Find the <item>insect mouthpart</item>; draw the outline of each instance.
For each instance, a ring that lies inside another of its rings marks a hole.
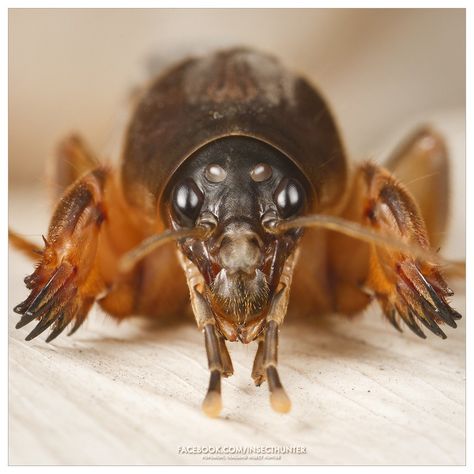
[[[242,272],[251,275],[255,272],[256,268],[261,265],[263,258],[261,247],[262,241],[256,233],[251,231],[231,231],[225,233],[220,241],[220,246],[218,256],[220,264],[230,273]]]
[[[211,297],[216,306],[218,307],[237,324],[243,325],[259,316],[267,305],[269,293],[269,286],[265,274],[257,268],[252,276],[241,272],[233,273],[229,273],[226,269],[222,269],[218,274],[210,287],[211,293]]]
[[[257,233],[250,229],[248,224],[235,221],[225,226],[225,229],[210,248],[210,256],[214,263],[214,277],[208,288],[208,296],[216,313],[220,316],[224,332],[228,332],[231,339],[237,338],[246,342],[248,336],[247,325],[257,318],[261,316],[268,304],[270,289],[267,277],[263,270],[265,260],[263,241]],[[234,328],[232,334],[224,329],[229,322]]]
[[[218,242],[217,259],[221,268],[210,287],[211,298],[215,304],[224,314],[228,318],[239,324],[243,324],[261,314],[267,304],[270,291],[266,276],[261,268],[264,262],[263,243],[257,233],[241,227],[233,226],[222,235]]]

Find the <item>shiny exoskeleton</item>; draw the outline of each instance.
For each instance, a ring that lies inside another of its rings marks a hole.
[[[51,327],[47,343],[71,325],[71,333],[79,328],[95,301],[111,316],[120,319],[139,314],[151,317],[182,314],[190,304],[199,329],[203,331],[211,376],[203,410],[212,417],[221,411],[220,378],[234,373],[225,341],[258,342],[252,377],[257,385],[268,381],[272,406],[276,411],[287,412],[291,406],[277,371],[278,334],[287,312],[356,314],[376,298],[389,321],[401,331],[401,320],[420,337],[425,337],[419,323],[444,339],[441,322],[455,328],[460,315],[446,301],[452,294],[440,272],[440,259],[431,249],[441,241],[447,210],[448,160],[442,137],[428,127],[421,128],[394,152],[385,168],[369,162],[350,167],[335,121],[323,98],[307,80],[284,69],[274,57],[239,47],[184,61],[162,74],[142,95],[127,130],[121,168],[100,164],[79,138],[72,136],[61,145],[55,179],[62,190],[42,249],[11,232],[11,243],[39,261],[34,273],[24,280],[31,295],[14,309],[21,315],[18,329],[37,319],[28,341]],[[427,176],[421,183],[408,177]],[[409,183],[405,187],[396,177]]]

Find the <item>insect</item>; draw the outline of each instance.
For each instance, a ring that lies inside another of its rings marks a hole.
[[[453,328],[461,316],[447,302],[452,293],[440,272],[441,259],[432,249],[439,245],[447,214],[447,153],[442,137],[430,128],[421,128],[393,153],[385,168],[370,162],[354,165],[348,161],[335,121],[326,102],[307,80],[285,69],[274,57],[241,47],[185,60],[160,75],[140,98],[126,134],[120,168],[100,164],[81,139],[74,136],[64,142],[56,164],[56,180],[59,185],[58,201],[42,248],[11,231],[11,243],[39,261],[33,273],[24,280],[31,294],[13,310],[21,316],[16,328],[38,321],[26,339],[31,340],[49,328],[48,343],[70,326],[70,335],[82,325],[95,301],[108,315],[119,320],[139,314],[155,318],[181,314],[190,306],[198,327],[203,332],[210,373],[209,387],[202,406],[206,415],[218,416],[221,410],[221,378],[231,376],[234,370],[225,342],[258,343],[251,377],[257,386],[267,380],[272,408],[278,412],[289,412],[291,404],[278,375],[277,360],[279,331],[288,312],[357,314],[375,298],[389,322],[401,332],[402,322],[421,338],[426,337],[419,324],[444,339],[441,322]],[[430,182],[410,179],[423,175],[435,175]]]

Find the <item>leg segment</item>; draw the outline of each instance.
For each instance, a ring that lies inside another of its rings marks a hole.
[[[62,196],[68,187],[72,184],[80,177],[86,173],[100,167],[97,159],[79,136],[75,135],[71,135],[62,141],[58,148],[56,160],[52,161],[49,167],[52,168],[48,173],[50,185],[53,190],[53,200],[55,204]],[[28,257],[33,260],[37,260],[42,254],[42,250],[35,244],[9,228],[9,243]]]
[[[44,313],[45,323],[59,327],[48,340],[58,335],[68,323],[77,322],[76,330],[95,300],[105,312],[116,319],[121,320],[135,314],[164,318],[183,313],[187,291],[184,278],[169,278],[179,268],[174,247],[170,245],[159,249],[126,274],[118,272],[118,263],[123,255],[156,231],[155,224],[134,209],[130,208],[122,193],[120,180],[113,171],[97,164],[97,159],[82,139],[76,136],[70,136],[61,143],[56,160],[49,173],[57,205],[53,216],[44,248],[30,242],[13,231],[9,231],[10,244],[39,263],[37,270],[25,281],[32,292],[28,299],[15,308],[22,316],[20,327]],[[43,313],[32,313],[36,306],[29,307],[36,296],[47,298],[52,312],[46,316],[48,307],[38,300]],[[57,274],[44,291],[50,293],[46,297],[41,291],[53,277],[57,269]],[[57,322],[52,318],[58,310]],[[73,275],[68,275],[66,269],[71,269]],[[69,294],[65,288],[71,287]]]
[[[398,318],[402,319],[415,334],[424,338],[424,334],[418,325],[419,322],[441,338],[447,337],[438,325],[443,322],[452,327],[456,327],[455,320],[461,316],[448,305],[447,298],[452,295],[436,264],[419,260],[395,250],[373,245],[354,243],[353,239],[345,237],[342,239],[338,238],[333,241],[332,253],[347,258],[345,267],[335,265],[333,269],[335,278],[343,280],[346,273],[359,279],[345,279],[346,284],[352,282],[354,288],[364,288],[378,300],[386,316],[396,328],[400,328]],[[427,230],[418,207],[409,193],[388,171],[370,162],[361,166],[356,172],[353,184],[352,197],[343,217],[355,220],[376,230],[380,233],[393,236],[428,249],[430,245]],[[356,258],[358,254],[366,258],[350,259],[351,252]],[[338,300],[338,307],[344,306],[344,301]],[[364,248],[362,252],[355,251]]]
[[[105,217],[105,210],[102,198],[105,184],[108,178],[108,172],[102,168],[98,168],[83,176],[59,201],[54,213],[39,263],[33,274],[25,278],[25,284],[31,292],[27,299],[15,307],[14,311],[22,315],[16,327],[21,328],[35,319],[39,322],[25,339],[29,340],[44,332],[49,326],[53,328],[46,341],[49,342],[59,335],[69,324],[73,324],[70,334],[76,331],[83,322],[98,294],[105,289],[97,270],[96,259],[99,233]]]

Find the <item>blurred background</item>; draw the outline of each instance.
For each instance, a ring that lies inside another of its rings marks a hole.
[[[289,67],[306,75],[314,81],[330,102],[339,121],[349,151],[354,155],[362,155],[373,151],[395,132],[433,113],[465,109],[465,10],[320,9],[238,10],[229,9],[139,10],[127,9],[113,10],[39,9],[35,10],[10,10],[9,35],[10,45],[9,68],[9,114],[10,176],[12,181],[35,181],[42,172],[44,162],[52,153],[59,139],[73,129],[82,133],[98,151],[103,150],[117,124],[130,93],[148,79],[152,71],[190,54],[233,45],[245,45],[276,54]]]

